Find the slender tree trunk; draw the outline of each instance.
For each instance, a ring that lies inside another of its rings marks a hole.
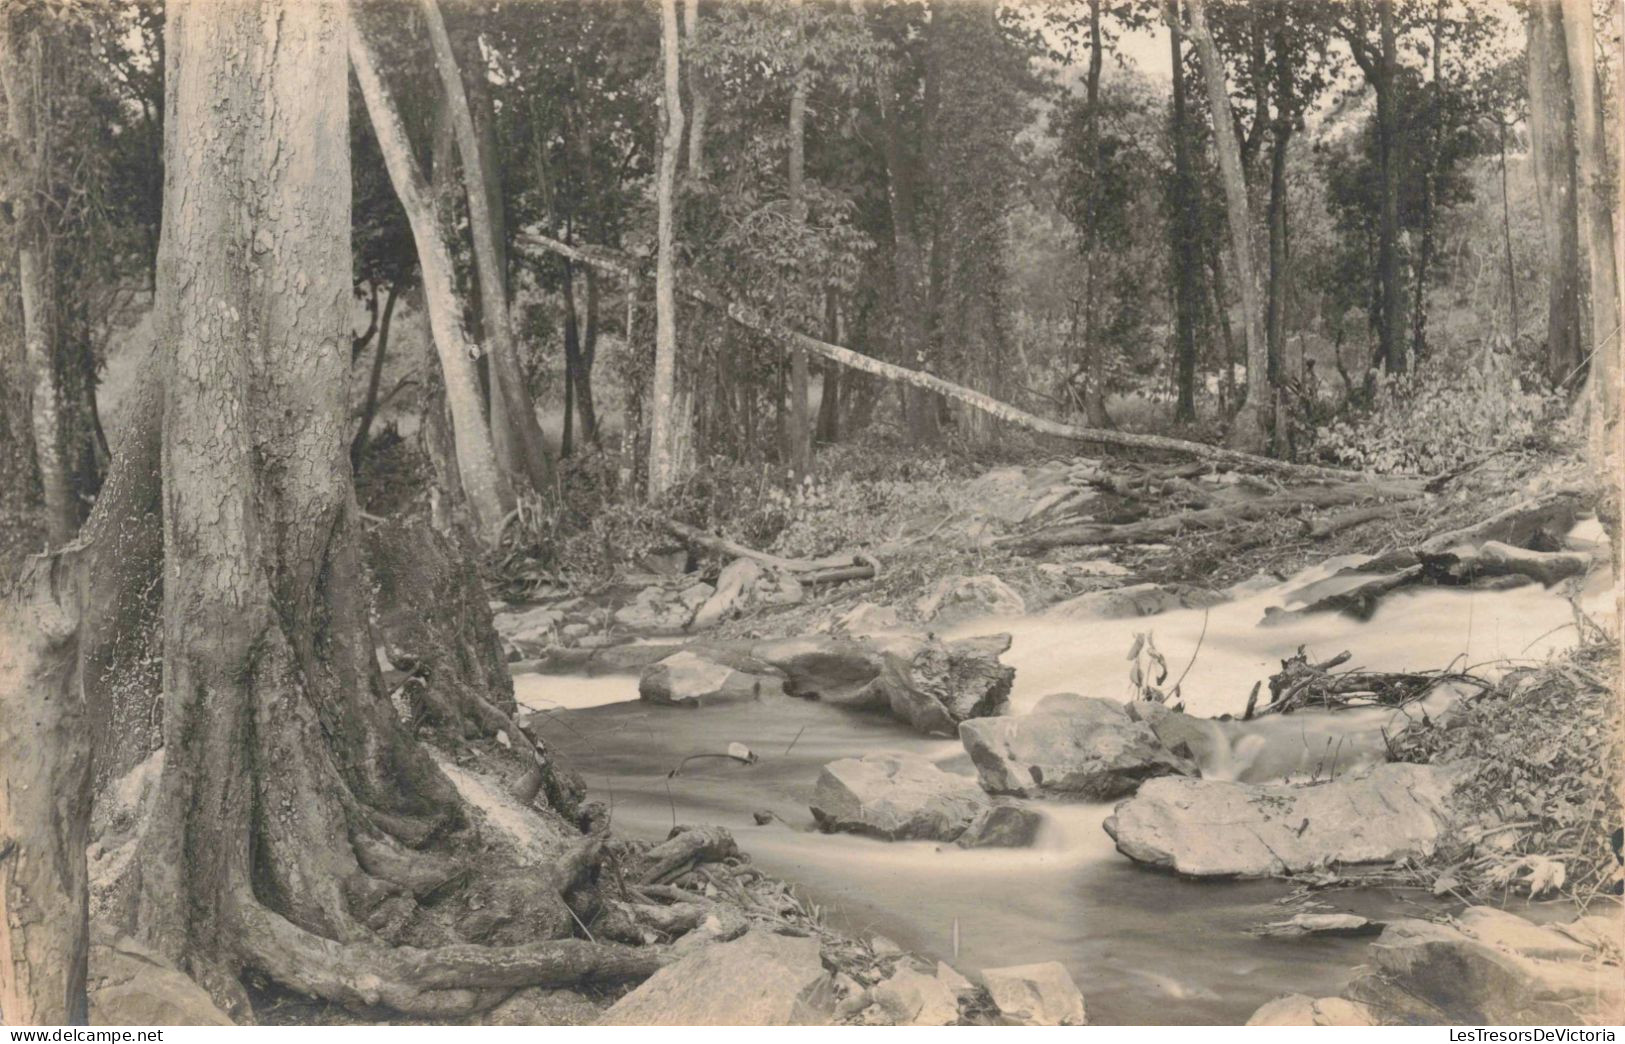
[[[1199,202],[1190,152],[1190,137],[1183,71],[1184,61],[1178,0],[1169,0],[1164,9],[1165,21],[1169,29],[1171,61],[1173,70],[1171,131],[1174,158],[1173,203],[1174,219],[1170,226],[1175,284],[1174,331],[1177,392],[1175,422],[1190,422],[1196,419],[1195,392],[1197,361],[1196,326],[1201,296],[1201,238]]]
[[[1096,334],[1096,322],[1100,256],[1098,238],[1093,229],[1093,220],[1098,209],[1098,188],[1100,179],[1099,92],[1103,61],[1103,43],[1101,27],[1101,0],[1089,0],[1089,58],[1085,82],[1086,129],[1085,143],[1090,171],[1090,197],[1087,207],[1090,228],[1085,231],[1084,339],[1086,380],[1083,399],[1086,422],[1090,427],[1109,427],[1111,423],[1106,407],[1106,353]]]
[[[376,343],[360,420],[350,447],[351,468],[358,469],[363,462],[373,422],[379,405],[380,384],[389,341],[393,313],[399,294],[399,284],[392,281],[382,308],[376,333]]]
[[[708,113],[708,98],[703,74],[695,64],[691,63],[688,80],[690,106],[693,112],[688,135],[687,172],[690,179],[703,180],[705,176],[704,142]],[[684,42],[691,55],[700,42],[700,19],[699,0],[684,0]]]
[[[64,400],[56,374],[55,283],[51,276],[50,241],[43,201],[48,195],[49,140],[48,99],[42,95],[46,61],[44,31],[38,21],[52,17],[42,12],[28,13],[20,7],[0,13],[0,83],[5,91],[8,134],[17,169],[4,175],[13,180],[10,191],[18,284],[20,289],[25,370],[30,391],[29,412],[37,468],[43,488],[48,540],[56,547],[71,541],[80,521],[64,434]]]
[[[447,103],[448,114],[458,144],[482,306],[481,313],[490,350],[491,394],[491,423],[493,442],[500,463],[513,477],[522,476],[538,491],[551,486],[551,464],[537,417],[521,371],[507,304],[504,257],[500,249],[480,144],[460,71],[436,0],[421,0],[421,7]]]
[[[580,421],[581,437],[596,446],[601,442],[592,385],[592,377],[599,331],[599,292],[597,272],[589,265],[584,273],[585,319],[581,332],[580,354],[575,383],[575,401]]]
[[[1436,236],[1437,184],[1442,144],[1444,112],[1442,48],[1444,44],[1444,0],[1436,0],[1431,30],[1432,81],[1430,88],[1433,121],[1424,176],[1422,207],[1422,232],[1415,272],[1415,283],[1413,293],[1411,356],[1412,362],[1418,362],[1426,355],[1426,330],[1429,310],[1427,292]]]
[[[415,159],[403,124],[358,25],[349,34],[349,57],[392,184],[406,214],[416,243],[425,305],[444,382],[447,405],[451,414],[457,464],[467,502],[485,543],[495,542],[501,522],[513,505],[513,491],[499,465],[482,413],[480,389],[473,359],[475,352],[463,329],[456,297],[453,256],[427,183]]]
[[[1546,372],[1555,385],[1568,381],[1567,388],[1580,388],[1584,365],[1578,206],[1574,162],[1574,121],[1561,11],[1556,0],[1539,0],[1528,5],[1527,62],[1531,151],[1547,257],[1548,281],[1546,344]]]
[[[676,0],[661,0],[664,129],[657,185],[656,352],[651,402],[651,439],[647,495],[653,500],[668,491],[677,480],[674,455],[677,441],[674,426],[676,379],[675,229],[674,194],[677,163],[683,140],[684,118],[680,93],[680,64]]]
[[[573,264],[565,258],[563,288],[564,316],[565,393],[562,426],[562,456],[567,457],[573,453],[574,433],[575,391],[581,367],[581,352],[579,322],[575,299]]]
[[[1499,160],[1499,171],[1503,200],[1503,236],[1509,304],[1508,346],[1516,346],[1521,328],[1518,303],[1518,288],[1510,224],[1510,201],[1508,183],[1507,160],[1506,123],[1497,117]]]
[[[833,444],[839,440],[840,394],[840,368],[827,360],[822,367],[822,389],[817,426],[817,440],[826,444]],[[831,343],[841,343],[838,303],[834,289],[829,287],[825,293],[825,340]]]
[[[1240,293],[1247,350],[1247,401],[1232,430],[1233,444],[1256,451],[1264,446],[1273,423],[1273,401],[1268,380],[1268,359],[1252,245],[1248,198],[1233,117],[1226,86],[1223,62],[1205,22],[1204,0],[1188,0],[1191,34],[1203,72],[1226,200],[1236,280]]]
[[[1274,33],[1275,69],[1274,116],[1271,126],[1271,159],[1268,210],[1269,264],[1267,294],[1267,312],[1268,374],[1271,389],[1280,387],[1285,351],[1285,323],[1289,266],[1287,234],[1287,163],[1293,131],[1293,70],[1289,59],[1290,48],[1283,29],[1277,26]]]
[[[904,152],[901,123],[892,100],[884,96],[889,87],[883,84],[880,105],[883,127],[883,151],[888,177],[888,197],[893,237],[893,261],[899,327],[905,364],[921,370],[929,370],[929,331],[924,267],[918,235],[914,174]],[[940,438],[937,399],[929,393],[910,388],[903,391],[905,419],[912,438],[919,444],[935,444]]]
[[[789,451],[789,470],[793,483],[800,489],[812,471],[812,435],[808,404],[809,382],[809,363],[804,349],[792,348],[789,354],[789,373],[788,392],[790,398],[788,447]],[[811,74],[804,68],[797,70],[790,106],[789,131],[788,191],[792,220],[799,225],[806,222],[807,206],[804,194],[804,177],[805,119]],[[799,34],[800,6],[796,10]]]
[[[1381,187],[1377,267],[1381,306],[1379,334],[1379,362],[1392,372],[1407,370],[1408,354],[1404,346],[1405,322],[1399,248],[1399,216],[1400,158],[1398,154],[1399,118],[1396,80],[1397,74],[1397,43],[1394,16],[1394,0],[1378,0],[1380,48],[1374,88],[1377,104],[1378,146]]]

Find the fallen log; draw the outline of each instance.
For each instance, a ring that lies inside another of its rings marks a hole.
[[[645,857],[648,864],[639,880],[641,884],[663,884],[702,862],[716,862],[739,855],[737,846],[729,831],[720,827],[683,827],[665,842],[649,850]]]
[[[1422,556],[1432,575],[1444,575],[1464,584],[1483,577],[1524,576],[1548,587],[1564,579],[1582,575],[1591,568],[1593,559],[1583,552],[1552,552],[1528,550],[1496,541],[1488,541],[1477,549]]]
[[[1194,530],[1218,530],[1240,522],[1256,521],[1316,508],[1344,505],[1379,498],[1402,502],[1424,495],[1419,484],[1394,482],[1343,483],[1288,491],[1217,507],[1179,513],[1121,525],[1086,523],[1057,527],[1029,534],[1016,534],[996,540],[993,546],[1029,553],[1064,546],[1107,544],[1158,543]]]
[[[756,550],[732,540],[706,533],[696,528],[674,520],[667,520],[662,524],[666,530],[690,546],[722,555],[749,559],[798,576],[804,582],[829,582],[839,579],[870,578],[878,574],[871,556],[857,554],[834,555],[818,559],[787,558]]]
[[[1456,548],[1475,546],[1491,541],[1533,550],[1557,550],[1582,513],[1591,506],[1591,497],[1584,491],[1566,488],[1521,501],[1474,524],[1438,533],[1413,548],[1401,548],[1383,555],[1359,567],[1362,572],[1388,572],[1417,564],[1424,556],[1441,554]]]
[[[929,390],[993,417],[1038,433],[1065,439],[1142,450],[1178,454],[1233,468],[1304,478],[1347,480],[1352,474],[1345,470],[1294,463],[1171,437],[1078,426],[1038,416],[932,374],[892,364],[810,336],[778,324],[745,305],[729,299],[697,283],[690,275],[677,281],[679,294],[719,311],[740,326],[849,369]],[[575,245],[532,233],[517,235],[518,244],[553,252],[636,279],[642,279],[642,261],[602,247]]]
[[[1322,539],[1351,528],[1373,521],[1398,517],[1405,509],[1405,502],[1392,502],[1358,507],[1303,521],[1303,529],[1306,535],[1314,539]]]
[[[1463,683],[1484,690],[1490,684],[1471,674],[1447,671],[1393,672],[1373,672],[1356,669],[1341,671],[1332,670],[1351,658],[1347,651],[1323,663],[1311,663],[1301,646],[1295,655],[1282,662],[1282,669],[1269,679],[1270,702],[1250,716],[1255,717],[1271,713],[1286,714],[1309,708],[1333,710],[1361,706],[1399,707],[1421,700],[1444,683]]]

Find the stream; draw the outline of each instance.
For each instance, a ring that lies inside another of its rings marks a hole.
[[[1269,999],[1291,991],[1322,997],[1340,991],[1370,940],[1357,938],[1254,938],[1246,929],[1296,912],[1277,904],[1292,888],[1281,881],[1199,883],[1141,869],[1119,854],[1099,825],[1112,806],[1035,801],[1046,825],[1032,849],[968,850],[933,842],[886,842],[816,831],[807,804],[823,763],[885,750],[924,754],[945,770],[975,775],[958,741],[923,736],[892,720],[787,697],[695,710],[642,704],[634,676],[582,678],[524,674],[515,677],[516,695],[541,738],[586,778],[591,798],[611,805],[614,828],[629,835],[662,839],[674,823],[725,825],[762,869],[793,883],[844,930],[880,934],[971,975],[982,968],[1059,959],[1082,988],[1092,1024],[1238,1024]],[[1011,712],[1019,715],[1052,691],[1131,699],[1126,655],[1136,633],[1152,631],[1194,715],[1240,714],[1255,681],[1266,678],[1302,644],[1320,660],[1349,649],[1353,665],[1373,670],[1438,669],[1453,661],[1493,674],[1492,662],[1541,659],[1573,642],[1572,610],[1560,591],[1531,586],[1489,593],[1420,588],[1391,595],[1366,623],[1327,613],[1271,627],[1257,626],[1267,606],[1289,605],[1297,588],[1325,578],[1346,562],[1327,562],[1285,582],[1243,584],[1224,605],[1130,620],[986,619],[954,627],[950,638],[1007,631],[1015,640],[1003,660],[1017,669]],[[1397,710],[1373,709],[1332,714],[1311,712],[1224,724],[1226,740],[1202,767],[1205,776],[1255,781],[1329,774],[1382,757],[1382,729],[1395,730]],[[1326,892],[1331,907],[1378,919],[1422,915],[1430,909],[1427,897],[1382,888]],[[759,755],[755,764],[689,755],[719,752],[737,740]],[[1605,575],[1583,593],[1582,605],[1600,612],[1608,597]],[[1570,541],[1583,546],[1598,536],[1583,522]],[[765,827],[754,824],[757,809],[779,817]]]

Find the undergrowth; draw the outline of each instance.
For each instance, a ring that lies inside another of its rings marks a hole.
[[[1393,744],[1394,754],[1402,761],[1468,765],[1466,778],[1455,794],[1458,805],[1474,822],[1453,847],[1439,851],[1429,865],[1436,893],[1504,900],[1509,894],[1567,897],[1583,905],[1603,895],[1618,894],[1621,770],[1625,765],[1625,743],[1616,688],[1620,665],[1618,642],[1577,614],[1582,640],[1578,646],[1541,664],[1511,670],[1488,691],[1454,711],[1445,721],[1410,727]]]

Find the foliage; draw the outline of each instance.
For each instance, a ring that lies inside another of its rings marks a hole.
[[[1327,462],[1385,473],[1435,474],[1449,471],[1494,452],[1548,435],[1554,423],[1565,414],[1564,399],[1545,389],[1539,377],[1518,371],[1510,352],[1487,351],[1476,364],[1460,365],[1443,358],[1425,361],[1413,376],[1376,375],[1374,405],[1364,415],[1336,418],[1313,433],[1313,454]]]
[[[1620,667],[1617,638],[1597,632],[1593,624],[1579,616],[1582,645],[1543,664],[1511,670],[1490,691],[1455,710],[1442,721],[1412,726],[1397,738],[1393,751],[1400,761],[1464,764],[1468,773],[1454,799],[1479,821],[1468,846],[1439,854],[1432,863],[1445,890],[1489,896],[1515,890],[1527,894],[1560,893],[1581,902],[1612,891],[1619,879],[1619,865],[1610,847],[1610,835],[1620,829],[1619,772],[1625,764],[1625,743],[1615,691]]]

